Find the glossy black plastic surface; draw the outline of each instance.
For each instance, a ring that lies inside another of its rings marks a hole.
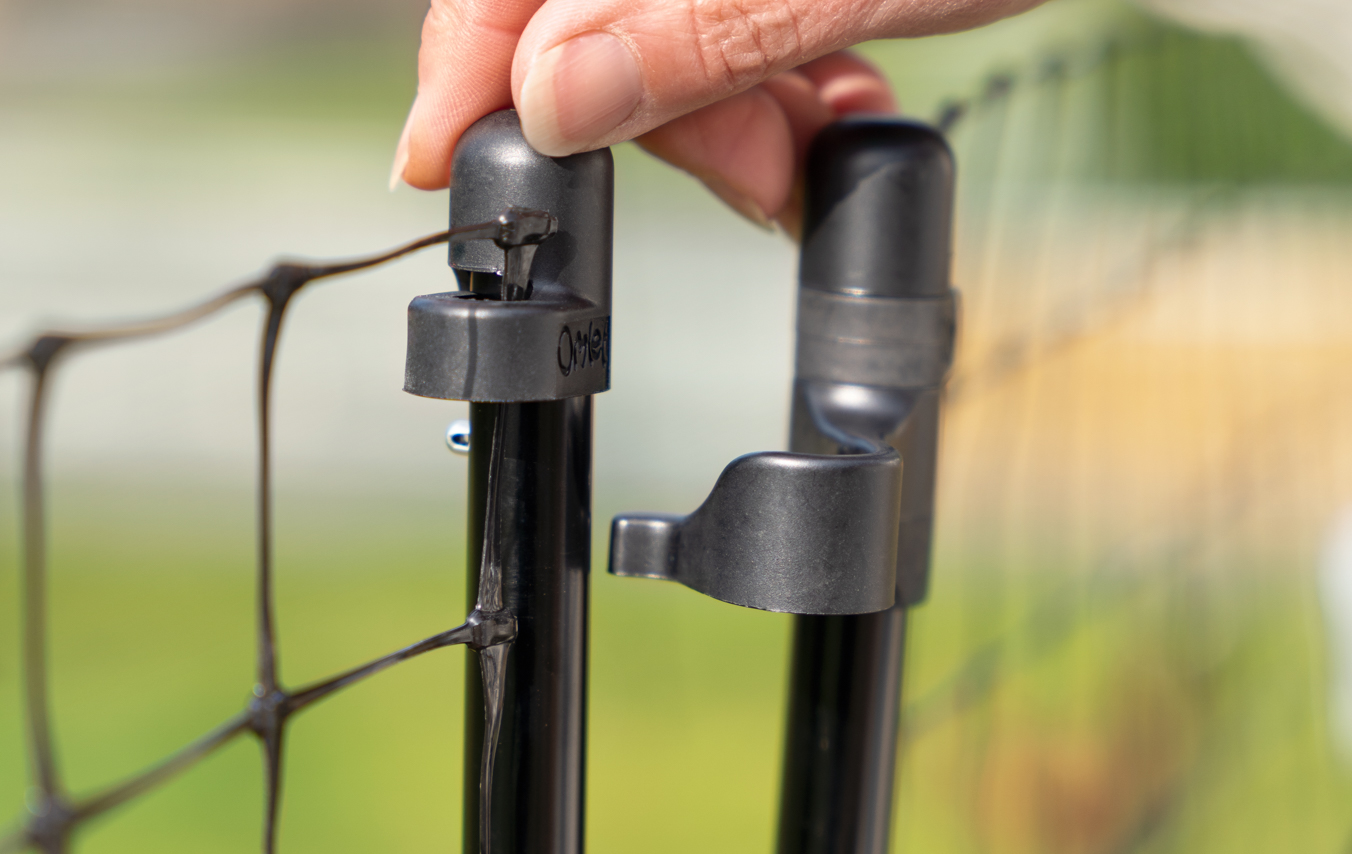
[[[921,123],[882,117],[860,117],[841,120],[821,131],[808,154],[803,240],[799,278],[803,287],[816,290],[882,297],[942,296],[948,293],[951,241],[953,158],[945,140],[937,131]]]
[[[504,206],[513,205],[547,212],[558,220],[558,234],[541,244],[532,264],[532,277],[540,287],[557,287],[591,303],[608,315],[611,301],[613,162],[609,148],[554,159],[534,151],[523,137],[515,110],[501,110],[482,118],[461,135],[453,157],[453,181],[450,191],[450,227],[491,220]],[[503,254],[489,241],[460,242],[451,241],[449,264],[458,271],[504,273]]]
[[[941,384],[952,351],[953,329],[949,273],[953,184],[953,159],[941,135],[924,125],[893,118],[848,119],[824,129],[809,153],[800,285],[799,344],[790,450],[802,453],[827,453],[832,441],[817,426],[825,421],[860,434],[876,436],[899,450],[903,466],[897,573],[897,604],[885,612],[852,616],[799,616],[795,619],[778,842],[778,854],[884,854],[889,846],[907,607],[920,603],[927,590]],[[851,305],[819,307],[821,291]],[[897,315],[896,324],[882,329],[879,319],[889,312]],[[907,318],[929,318],[910,330]],[[947,328],[940,312],[949,300]]]
[[[409,304],[405,390],[424,397],[502,403],[561,399],[598,393],[609,389],[613,202],[613,161],[608,148],[554,159],[533,151],[523,137],[515,111],[502,109],[483,118],[468,129],[457,144],[452,166],[450,262],[463,289],[419,296]],[[483,239],[478,226],[495,221],[509,208],[552,218],[555,224],[547,237],[517,249],[518,262],[513,270],[501,241]],[[492,287],[468,287],[472,276],[493,278]]]
[[[889,609],[896,600],[897,526],[901,501],[901,460],[896,450],[883,442],[868,442],[857,436],[842,436],[848,455],[832,451],[818,455],[767,453],[743,455],[727,466],[703,505],[687,516],[664,514],[624,514],[613,519],[609,571],[615,575],[676,581],[719,600],[747,607],[798,614],[859,614]]]
[[[848,617],[799,617],[795,620],[786,749],[788,759],[783,785],[778,850],[798,854],[880,854],[888,849],[907,609],[900,605],[880,613]]]
[[[505,607],[516,618],[518,634],[507,659],[504,717],[498,740],[490,813],[492,854],[572,854],[583,851],[585,787],[587,662],[590,541],[592,398],[580,397],[566,400],[515,404],[471,404],[471,436],[492,437],[496,419],[505,419],[497,493]],[[467,658],[464,781],[464,851],[479,852],[479,764],[482,747],[483,691],[477,657]],[[490,442],[471,440],[469,482],[469,596],[476,596],[485,517]]]

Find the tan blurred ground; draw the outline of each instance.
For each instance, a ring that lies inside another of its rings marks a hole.
[[[952,525],[998,526],[1041,550],[1053,539],[1085,561],[1096,547],[1188,520],[1221,549],[1240,546],[1308,556],[1329,516],[1352,497],[1352,220],[1338,196],[1313,191],[1255,192],[1212,209],[1179,202],[1144,206],[1105,202],[1052,215],[1051,237],[996,240],[981,269],[960,269],[957,278],[967,295],[962,345],[947,412],[942,518]]]

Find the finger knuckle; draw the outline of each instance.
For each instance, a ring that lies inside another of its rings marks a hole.
[[[804,49],[802,14],[790,0],[692,0],[692,29],[706,74],[714,81],[734,91],[746,88],[792,64]]]

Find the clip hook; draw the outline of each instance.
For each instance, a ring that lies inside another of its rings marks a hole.
[[[558,220],[548,212],[511,206],[490,221],[456,228],[451,231],[450,242],[454,244],[483,239],[492,240],[504,253],[502,300],[507,301],[527,299],[530,293],[529,277],[537,246],[558,232]]]

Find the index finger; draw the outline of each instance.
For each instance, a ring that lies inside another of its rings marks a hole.
[[[397,161],[396,170],[408,184],[421,189],[439,189],[448,186],[452,151],[461,134],[474,122],[495,110],[512,107],[511,66],[521,32],[545,0],[434,0],[423,25],[418,65],[418,92],[406,126],[406,137],[401,143],[398,158],[406,162],[401,169]]]

